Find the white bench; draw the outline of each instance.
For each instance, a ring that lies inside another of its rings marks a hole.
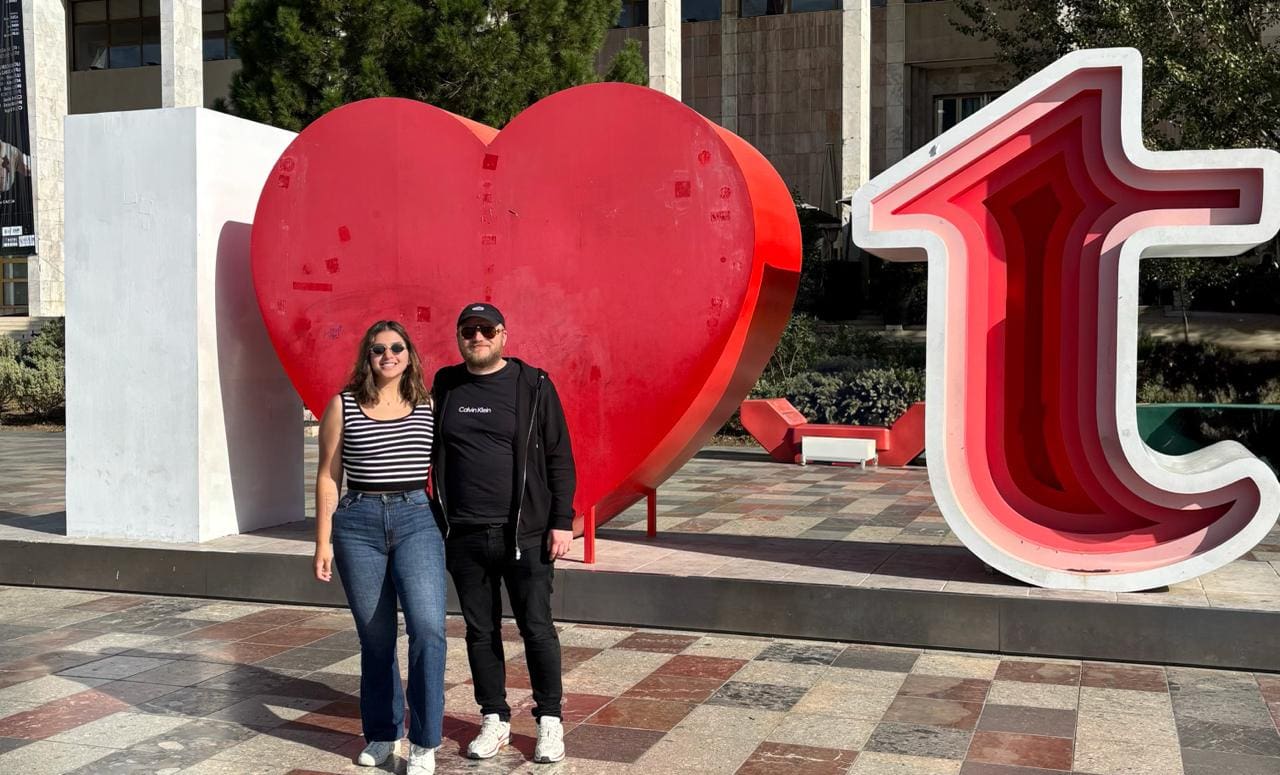
[[[823,437],[819,436],[804,436],[801,440],[800,464],[805,465],[811,461],[821,461],[843,463],[857,463],[864,468],[867,460],[875,461],[877,457],[875,441],[870,439]]]

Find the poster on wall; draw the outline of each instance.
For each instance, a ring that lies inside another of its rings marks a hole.
[[[29,255],[35,253],[36,240],[34,225],[31,148],[25,72],[22,0],[0,0],[0,255]]]

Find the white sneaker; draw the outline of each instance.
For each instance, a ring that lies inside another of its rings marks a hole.
[[[563,759],[565,755],[565,749],[563,739],[564,732],[561,719],[553,716],[542,716],[538,722],[538,734],[534,756],[534,761],[538,763],[548,763],[557,762]]]
[[[434,775],[436,766],[435,759],[435,748],[431,748],[410,744],[410,753],[406,775]]]
[[[468,746],[468,756],[473,759],[488,759],[496,755],[503,746],[510,742],[510,723],[501,721],[497,714],[486,714],[483,718],[482,726],[478,735]]]
[[[368,744],[356,759],[356,763],[361,766],[378,766],[388,759],[397,749],[399,741],[373,741]]]

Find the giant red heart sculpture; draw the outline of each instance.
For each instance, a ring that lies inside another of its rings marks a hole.
[[[800,235],[791,195],[769,163],[746,142],[658,91],[619,84],[599,84],[573,88],[541,100],[500,132],[421,103],[398,99],[371,99],[334,110],[305,129],[279,159],[261,195],[251,236],[254,283],[269,336],[304,403],[317,415],[348,377],[362,333],[375,319],[392,318],[407,324],[430,375],[439,366],[460,361],[454,337],[455,316],[468,301],[490,300],[504,311],[510,333],[507,352],[549,371],[565,405],[578,468],[578,514],[593,506],[602,522],[657,486],[695,453],[745,396],[775,347],[788,318],[800,274]]]

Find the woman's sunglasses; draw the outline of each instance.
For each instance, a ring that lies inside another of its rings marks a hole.
[[[395,343],[389,346],[380,343],[372,345],[369,349],[371,354],[381,356],[389,349],[395,354],[402,354],[406,349],[405,345],[399,343]]]

